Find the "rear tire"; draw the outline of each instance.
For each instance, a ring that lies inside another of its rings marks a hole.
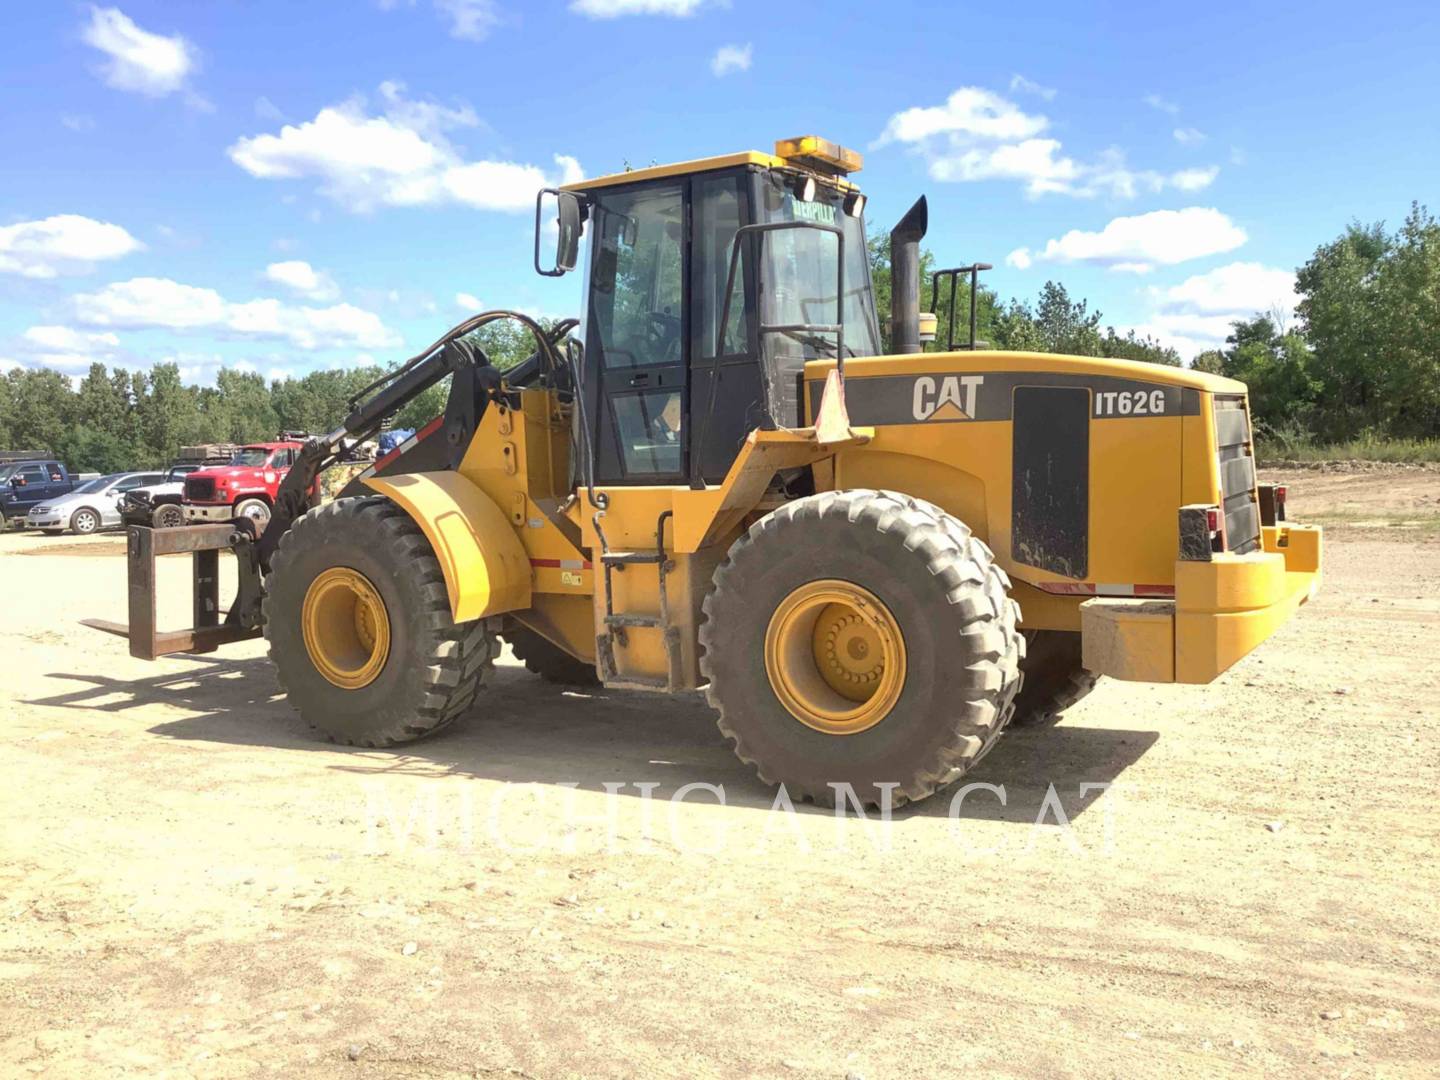
[[[1058,722],[1062,713],[1088,695],[1098,682],[1099,676],[1083,668],[1081,652],[1081,636],[1078,632],[1040,630],[1026,632],[1027,654],[1020,666],[1025,679],[1015,702],[1015,714],[1010,723],[1017,726],[1050,726]]]
[[[539,634],[523,626],[513,625],[502,634],[514,654],[530,672],[551,683],[573,686],[598,686],[600,682],[593,666],[574,657]]]
[[[761,780],[828,806],[847,783],[862,803],[883,806],[889,784],[891,806],[917,800],[958,779],[994,745],[1011,714],[1024,644],[1017,629],[1018,607],[1007,595],[1009,582],[987,548],[965,525],[931,504],[889,491],[853,490],[818,494],[786,504],[761,520],[734,544],[716,572],[699,633],[709,702],[719,712],[718,725],[741,759],[754,766]],[[804,648],[776,651],[775,634],[789,635],[798,602],[828,603],[828,589],[844,594],[848,585],[856,599],[854,613],[837,618],[834,606],[821,608],[797,640],[812,632],[816,641],[849,649],[854,639],[825,637],[827,624],[843,635],[870,620],[878,630],[879,649],[861,645],[851,652],[850,690],[862,713],[871,706],[858,682],[872,681],[884,698],[883,715],[831,721],[831,732],[814,718],[802,720],[780,696],[825,691],[803,667],[808,661],[832,688],[836,674],[824,675],[818,653],[807,661]],[[898,692],[890,680],[891,668],[903,672]],[[795,672],[777,676],[775,666]],[[861,670],[883,655],[872,671]]]
[[[282,688],[301,717],[339,743],[376,747],[406,742],[446,727],[470,708],[497,652],[496,638],[481,620],[456,625],[451,617],[443,573],[427,539],[403,510],[382,496],[341,499],[306,513],[286,532],[273,559],[263,603],[264,631]],[[305,619],[313,584],[338,568],[346,568],[363,577],[382,602],[387,652],[377,673],[362,685],[347,689],[321,673],[307,643]]]

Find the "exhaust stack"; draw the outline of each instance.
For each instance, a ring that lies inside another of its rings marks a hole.
[[[922,348],[920,336],[920,266],[919,245],[926,232],[928,224],[928,208],[926,198],[922,195],[890,233],[891,272],[891,353],[919,353]]]

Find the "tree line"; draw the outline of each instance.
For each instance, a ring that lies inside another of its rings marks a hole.
[[[175,363],[158,363],[147,372],[110,369],[96,362],[76,386],[67,376],[50,369],[13,369],[0,382],[0,447],[43,451],[57,455],[74,471],[107,473],[142,468],[160,468],[174,460],[181,446],[270,441],[283,431],[317,433],[333,430],[349,411],[351,398],[387,370],[377,366],[311,372],[305,376],[267,382],[261,374],[222,367],[212,388],[185,384]],[[534,351],[530,333],[511,321],[502,321],[483,327],[473,335],[495,365],[506,369]],[[418,428],[443,410],[447,387],[442,382],[405,406],[395,417],[394,427]]]
[[[1296,321],[1281,312],[1260,312],[1234,323],[1224,347],[1195,357],[1193,367],[1247,382],[1256,427],[1262,438],[1329,443],[1359,438],[1440,438],[1440,224],[1417,203],[1397,230],[1355,223],[1317,250],[1297,273]],[[333,429],[347,413],[352,395],[384,373],[379,367],[321,371],[267,383],[259,373],[221,368],[212,388],[184,384],[177,365],[160,362],[144,373],[94,364],[77,385],[59,371],[14,368],[0,382],[0,448],[52,451],[78,472],[163,467],[186,444],[259,442],[285,431],[323,432]],[[1178,367],[1179,353],[1150,338],[1102,326],[1102,314],[1052,280],[1046,282],[1035,301],[1002,300],[982,284],[977,293],[977,338],[993,348],[1123,358]],[[497,367],[508,367],[533,351],[528,332],[506,320],[478,330],[477,339]],[[952,312],[948,287],[935,299],[939,328],[934,350],[969,338],[969,282],[961,279]],[[872,238],[869,254],[884,347],[888,348],[890,285],[888,240]],[[395,420],[396,427],[419,427],[443,409],[446,387],[443,383],[403,408]],[[922,275],[928,284],[935,259],[922,251]],[[922,306],[931,306],[928,285],[922,292]]]

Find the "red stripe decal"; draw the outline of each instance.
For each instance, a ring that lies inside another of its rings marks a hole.
[[[1146,585],[1138,584],[1133,587],[1137,597],[1144,596],[1171,598],[1175,597],[1175,590],[1173,586],[1167,585]]]
[[[533,558],[529,560],[532,567],[543,568],[550,568],[559,569],[563,567],[565,562],[575,562],[575,560],[545,559],[537,559]],[[593,565],[590,560],[585,560],[579,564],[579,569],[589,570],[593,569]]]

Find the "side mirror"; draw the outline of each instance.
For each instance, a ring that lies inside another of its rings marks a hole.
[[[584,210],[580,197],[570,192],[546,188],[537,193],[535,228],[535,269],[541,276],[558,277],[575,268],[579,259],[579,246],[583,228]],[[556,249],[552,268],[546,269],[541,263],[541,243],[543,231],[543,213],[547,196],[553,196],[557,223]]]
[[[22,487],[27,485],[27,481],[25,477],[17,474],[16,476],[12,477],[10,482],[13,486]]]

